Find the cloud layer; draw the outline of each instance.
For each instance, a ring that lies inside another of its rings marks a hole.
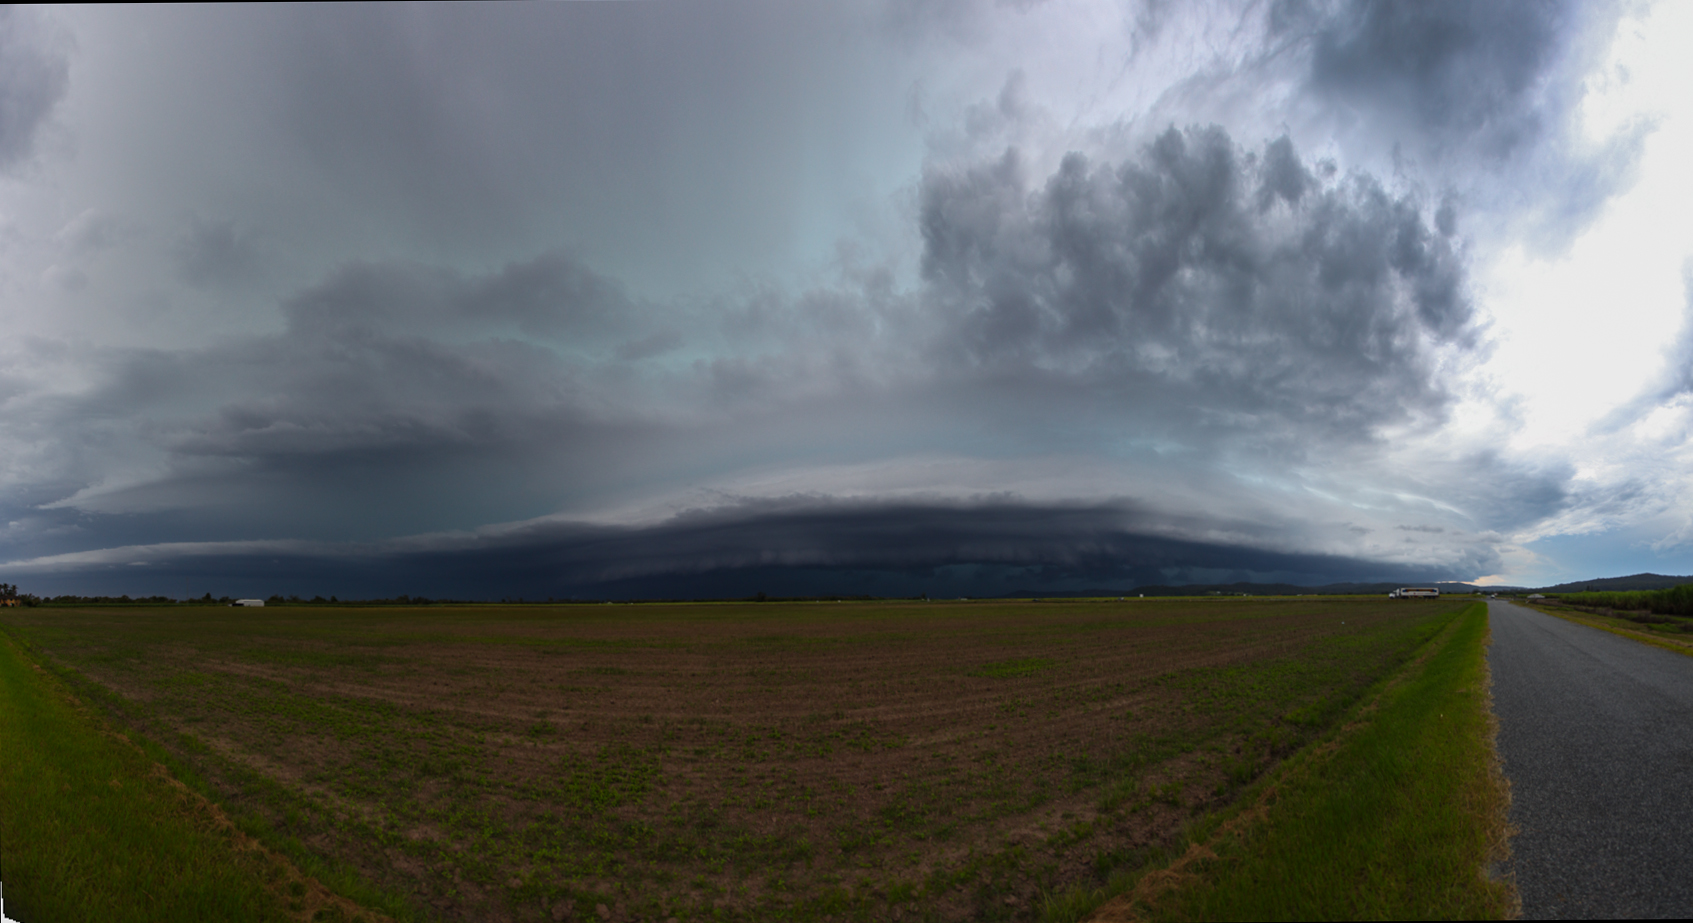
[[[1570,140],[1580,81],[1616,11],[1545,4],[1284,4],[1230,11],[904,4],[849,13],[805,6],[500,8],[85,11],[62,23],[20,12],[0,17],[0,168],[12,172],[3,260],[13,337],[0,346],[0,571],[67,589],[250,574],[299,591],[473,596],[735,592],[747,586],[1007,589],[1247,578],[1312,581],[1486,576],[1506,569],[1523,536],[1596,507],[1574,463],[1505,452],[1465,421],[1487,404],[1491,337],[1473,266],[1511,234],[1541,249],[1578,233],[1627,181],[1642,129],[1584,148]],[[128,29],[181,49],[143,88]],[[42,146],[57,118],[70,143]]]

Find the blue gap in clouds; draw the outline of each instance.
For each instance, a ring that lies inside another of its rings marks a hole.
[[[1667,575],[1693,575],[1693,547],[1683,544],[1660,552],[1650,548],[1653,538],[1618,529],[1603,533],[1555,536],[1534,541],[1523,546],[1545,560],[1545,566],[1522,578],[1506,581],[1518,585],[1549,586],[1564,582],[1652,573]]]

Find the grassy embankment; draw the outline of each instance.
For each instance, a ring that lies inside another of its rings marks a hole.
[[[1501,918],[1512,914],[1516,897],[1508,883],[1488,878],[1484,869],[1504,857],[1508,789],[1498,769],[1484,655],[1488,632],[1484,604],[1471,606],[1328,740],[1307,750],[1264,778],[1233,816],[1219,816],[1193,830],[1188,848],[1167,866],[1113,884],[1120,894],[1092,919],[1368,919]]]
[[[169,778],[138,746],[113,733],[68,694],[56,680],[32,664],[5,634],[0,632],[0,881],[5,885],[6,916],[27,923],[80,920],[347,920],[347,905],[234,831],[213,807]]]

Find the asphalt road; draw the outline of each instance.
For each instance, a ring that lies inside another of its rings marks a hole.
[[[1492,639],[1489,656],[1500,728],[1498,746],[1512,789],[1511,819],[1520,831],[1512,841],[1512,864],[1526,919],[1693,917],[1693,659],[1497,600],[1489,602]]]

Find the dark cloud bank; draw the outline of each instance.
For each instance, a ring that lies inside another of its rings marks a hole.
[[[295,543],[209,548],[135,548],[99,563],[80,561],[37,573],[37,592],[73,591],[172,595],[333,594],[346,598],[406,595],[453,598],[738,598],[764,592],[772,595],[989,596],[1020,590],[1051,592],[1204,582],[1287,582],[1310,585],[1332,582],[1456,579],[1492,562],[1476,561],[1457,568],[1429,568],[1187,541],[1146,532],[1143,516],[1124,504],[1027,505],[1001,501],[964,504],[847,503],[791,498],[688,513],[643,529],[547,522],[483,536],[431,536],[395,542],[329,546]]]

